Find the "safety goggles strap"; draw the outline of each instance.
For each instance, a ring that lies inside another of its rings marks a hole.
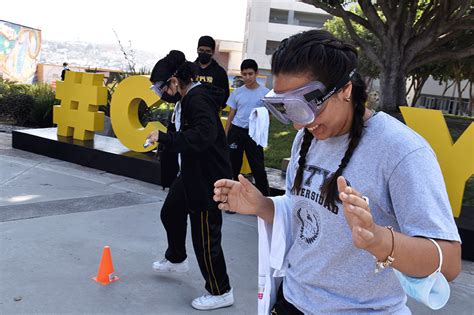
[[[317,105],[319,105],[323,103],[336,92],[343,87],[350,81],[356,70],[357,69],[353,69],[350,73],[341,79],[330,91],[325,94],[324,94],[318,89],[315,90],[308,93],[304,95],[305,100],[308,102],[314,101]]]

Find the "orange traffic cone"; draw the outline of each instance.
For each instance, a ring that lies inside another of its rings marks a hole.
[[[93,278],[93,280],[103,285],[107,285],[120,279],[119,278],[119,277],[113,275],[114,269],[113,265],[109,246],[104,246],[102,257],[100,263],[98,270],[97,276]]]

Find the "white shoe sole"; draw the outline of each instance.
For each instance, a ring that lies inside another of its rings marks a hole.
[[[233,305],[235,303],[233,302],[231,303],[229,303],[217,306],[205,306],[195,305],[193,302],[191,305],[194,309],[199,310],[203,310],[201,311],[207,310],[211,310],[223,308],[229,307]]]
[[[153,266],[153,270],[158,273],[185,273],[189,271],[189,268],[183,269],[158,269],[154,267]]]

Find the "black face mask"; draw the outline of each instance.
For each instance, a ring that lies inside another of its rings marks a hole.
[[[171,95],[166,92],[165,91],[162,95],[161,99],[166,102],[171,103],[176,103],[181,100],[182,97],[181,96],[179,92],[175,92],[177,93],[175,95]]]
[[[199,63],[204,64],[208,64],[211,60],[212,56],[211,54],[203,53],[198,53],[198,59]]]

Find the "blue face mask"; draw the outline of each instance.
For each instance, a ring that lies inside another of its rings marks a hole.
[[[429,239],[436,245],[439,255],[439,267],[429,276],[422,278],[416,278],[407,276],[397,270],[393,269],[400,282],[400,283],[407,295],[424,304],[433,310],[437,310],[445,306],[450,296],[450,287],[444,275],[440,272],[443,260],[443,257],[441,249],[435,240]]]

